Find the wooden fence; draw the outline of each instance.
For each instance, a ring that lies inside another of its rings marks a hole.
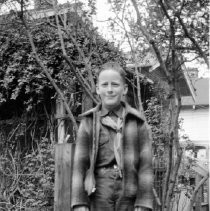
[[[71,209],[71,194],[72,188],[71,190],[72,170],[72,163],[74,147],[74,144],[70,143],[64,143],[62,144],[57,144],[55,147],[55,162],[56,160],[55,169],[55,195],[54,210],[57,211],[70,211]]]

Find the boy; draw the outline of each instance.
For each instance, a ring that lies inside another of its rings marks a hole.
[[[110,62],[103,65],[98,75],[97,87],[96,90],[101,100],[101,104],[81,115],[83,118],[79,128],[75,151],[72,185],[72,206],[74,211],[143,211],[148,211],[152,209],[152,191],[153,181],[152,162],[151,141],[147,127],[144,120],[136,109],[130,107],[124,100],[128,88],[125,82],[125,72],[118,63]]]

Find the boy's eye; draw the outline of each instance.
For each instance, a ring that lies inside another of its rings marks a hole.
[[[117,83],[112,83],[113,86],[119,86],[119,84]]]
[[[110,85],[114,87],[118,87],[119,85],[119,83],[112,82]],[[106,82],[102,83],[101,84],[102,87],[106,87],[110,84]]]
[[[104,87],[108,85],[108,83],[102,83],[101,85]]]

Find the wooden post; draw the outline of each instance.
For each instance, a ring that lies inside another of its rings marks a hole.
[[[55,180],[54,197],[54,211],[70,211],[71,209],[71,190],[72,170],[72,163],[74,144],[70,143],[66,143],[66,139],[65,138],[66,134],[65,123],[65,110],[63,102],[64,101],[58,100],[56,104],[56,117],[58,120],[58,126],[57,135],[58,144],[56,144],[55,149]]]
[[[199,189],[196,196],[195,205],[195,211],[201,211],[201,205],[202,199],[201,201],[202,197],[202,188],[199,188]],[[196,177],[196,185],[200,182],[202,178],[201,175],[197,174]]]
[[[64,144],[57,144],[55,147],[55,200],[54,211],[70,211],[71,209],[71,189],[72,169],[72,161],[74,144],[66,143],[62,143]]]
[[[209,208],[210,206],[210,198],[209,200],[210,194],[210,185],[209,184],[210,182],[207,182],[207,201]],[[210,149],[210,145],[207,145],[206,148],[206,160],[209,161],[209,155]],[[209,163],[207,166],[207,171],[209,171],[210,170],[209,167]]]
[[[58,143],[63,143],[65,139],[65,123],[64,119],[65,115],[65,110],[63,101],[60,99],[58,99],[56,103],[56,118],[58,119],[57,123],[58,121],[58,131],[57,129],[58,134],[57,139],[58,137]]]

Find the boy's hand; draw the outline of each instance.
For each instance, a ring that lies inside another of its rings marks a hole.
[[[77,206],[72,210],[75,211],[89,211],[89,208],[86,206]]]
[[[141,207],[135,207],[134,211],[150,211],[152,209]]]

